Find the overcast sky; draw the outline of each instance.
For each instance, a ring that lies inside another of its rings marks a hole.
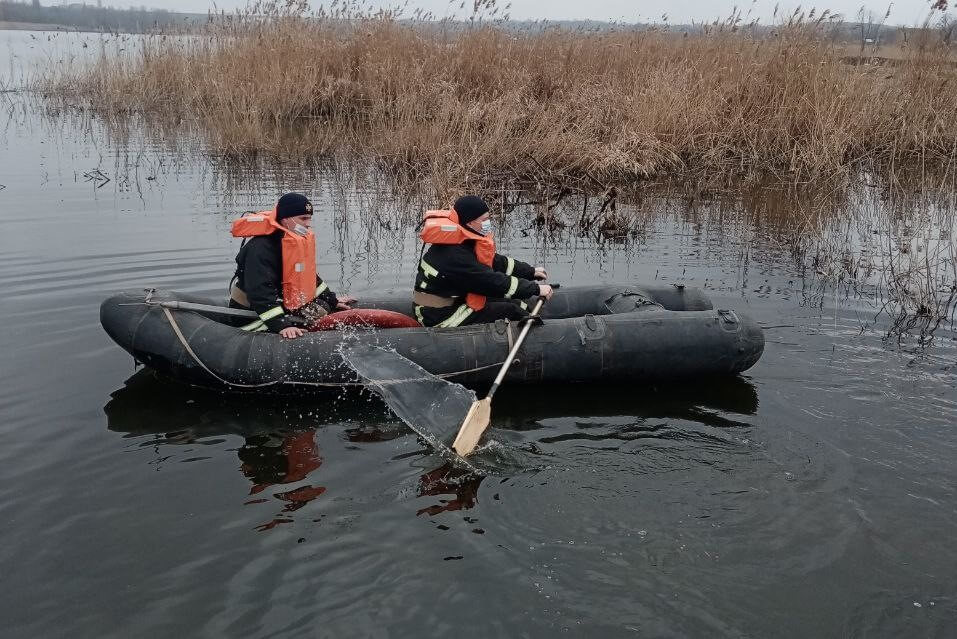
[[[775,4],[788,12],[799,6],[813,6],[842,14],[849,20],[854,20],[862,6],[876,15],[882,16],[890,6],[889,24],[913,25],[922,22],[928,13],[929,0],[897,0],[892,3],[856,0],[812,0],[805,2],[762,0],[733,2],[725,0],[511,0],[512,5],[510,13],[513,19],[584,19],[659,22],[664,14],[672,24],[707,21],[729,16],[736,5],[745,14],[756,16],[766,22],[771,20]],[[192,12],[206,12],[213,4],[207,0],[103,0],[104,5],[127,7],[144,5],[150,7]],[[409,0],[409,7],[421,7],[441,17],[450,14],[465,15],[465,10],[458,8],[462,0]],[[232,10],[246,5],[246,0],[217,0],[216,4],[220,9]],[[366,0],[367,4],[377,7],[389,7],[402,4],[405,0]],[[42,4],[58,4],[60,0],[46,0]],[[311,0],[314,7],[320,4],[319,0]],[[471,0],[466,0],[466,6],[471,7]],[[499,0],[503,5],[509,0]]]

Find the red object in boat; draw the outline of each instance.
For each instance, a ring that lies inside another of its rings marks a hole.
[[[323,317],[310,328],[311,331],[319,331],[338,330],[347,326],[354,326],[362,328],[379,328],[386,329],[393,328],[422,327],[419,323],[409,316],[393,311],[377,309],[352,309],[328,314]]]

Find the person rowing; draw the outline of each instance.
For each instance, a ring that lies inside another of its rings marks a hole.
[[[522,320],[529,316],[527,299],[538,296],[550,299],[553,292],[551,286],[543,282],[548,277],[544,267],[531,265],[496,253],[488,205],[474,194],[457,198],[451,210],[432,210],[426,212],[420,237],[428,247],[420,260],[414,286],[413,300],[416,318],[423,326],[448,327],[494,322],[499,319]]]
[[[303,194],[287,193],[280,198],[272,211],[247,214],[234,221],[232,227],[232,236],[246,238],[236,257],[237,268],[230,286],[230,308],[252,309],[259,317],[241,328],[247,331],[269,331],[290,339],[302,336],[308,327],[333,310],[348,310],[357,300],[349,295],[338,297],[317,274],[315,237],[312,228],[313,205]]]

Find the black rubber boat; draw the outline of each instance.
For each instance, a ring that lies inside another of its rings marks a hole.
[[[492,381],[519,329],[505,322],[452,328],[404,328],[315,332],[290,341],[273,334],[244,332],[216,313],[168,308],[168,303],[216,304],[211,300],[169,291],[148,290],[134,293],[120,293],[102,302],[99,318],[108,335],[137,360],[161,374],[196,386],[245,392],[333,389],[362,384],[340,354],[341,343],[353,341],[391,348],[432,373],[477,389]],[[543,310],[544,325],[532,329],[506,379],[510,383],[575,382],[652,382],[737,374],[755,365],[764,350],[763,330],[750,318],[729,310],[714,310],[710,300],[698,289],[669,286],[609,285],[560,288]],[[405,291],[363,298],[362,306],[412,315],[410,295]]]

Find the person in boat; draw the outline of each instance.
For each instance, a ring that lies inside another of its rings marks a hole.
[[[230,289],[230,308],[252,309],[259,315],[258,319],[241,327],[249,331],[270,331],[290,339],[302,336],[309,325],[334,310],[348,310],[357,299],[349,296],[338,297],[318,275],[315,256],[315,235],[311,229],[313,209],[311,202],[301,193],[287,193],[280,198],[272,211],[244,215],[233,222],[232,236],[246,238],[236,257],[237,268]]]
[[[542,282],[548,277],[544,269],[495,253],[488,205],[478,196],[468,195],[456,200],[451,211],[427,211],[420,237],[428,247],[420,261],[415,281],[413,299],[416,318],[425,326],[452,327],[470,324],[493,322],[498,319],[521,320],[529,315],[526,299],[538,296],[551,298],[552,287]]]

